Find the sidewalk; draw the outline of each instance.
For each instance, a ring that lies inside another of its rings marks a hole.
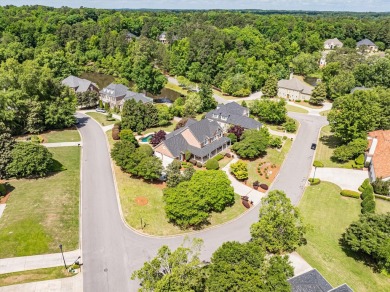
[[[63,147],[78,146],[82,146],[82,142],[80,141],[78,142],[66,142],[50,143],[44,143],[40,144],[48,148]]]
[[[16,272],[37,269],[45,268],[63,266],[64,264],[61,252],[54,254],[48,254],[32,256],[10,258],[0,259],[0,274]],[[64,255],[67,266],[71,264],[81,255],[80,249],[68,252],[64,252]]]
[[[287,101],[287,104],[297,107],[307,110],[309,115],[313,115],[320,116],[320,113],[324,111],[330,110],[332,108],[332,104],[327,102],[324,103],[322,108],[318,109],[316,109],[304,106],[290,101]]]
[[[239,160],[238,158],[234,158],[233,160],[222,169],[227,175],[229,179],[230,180],[235,192],[236,193],[241,196],[247,196],[249,197],[249,201],[252,201],[254,206],[260,203],[261,199],[266,196],[266,193],[263,193],[256,190],[240,182],[232,175],[231,175],[229,170],[230,168],[230,164],[237,162]]]
[[[13,285],[10,286],[0,287],[0,292],[43,292],[41,291],[50,292],[59,292],[57,291],[66,292],[79,292],[83,291],[83,280],[82,273],[71,277],[59,279],[44,281]]]
[[[292,138],[294,139],[296,136],[296,134],[292,133],[277,131],[271,129],[267,127],[270,134],[283,137],[283,136],[287,136],[286,137],[291,139]]]

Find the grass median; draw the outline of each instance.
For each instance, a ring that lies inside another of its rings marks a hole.
[[[362,261],[358,261],[345,252],[339,244],[339,240],[342,234],[352,222],[358,220],[361,208],[360,204],[361,200],[351,198],[341,197],[339,193],[341,189],[337,185],[322,181],[320,185],[307,187],[299,207],[306,223],[311,225],[312,228],[306,234],[307,244],[299,248],[298,252],[312,267],[317,269],[334,287],[336,287],[346,282],[354,291],[390,291],[390,278],[382,274],[376,273],[369,267],[365,265]],[[382,206],[390,212],[390,204]]]
[[[100,125],[105,126],[113,124],[117,122],[118,121],[114,118],[109,119],[111,120],[107,120],[107,115],[101,113],[95,112],[88,112],[85,114],[91,117],[97,121]]]
[[[53,154],[54,158],[64,166],[67,170],[52,174],[44,178],[12,180],[8,182],[13,188],[5,210],[0,220],[0,258],[34,255],[59,252],[58,244],[62,243],[67,250],[73,250],[78,248],[79,228],[79,207],[80,147],[75,147],[49,148]]]
[[[81,139],[78,130],[75,128],[71,128],[67,129],[58,131],[52,131],[45,133],[41,134],[41,135],[45,140],[48,143],[69,142],[76,142],[81,141]]]

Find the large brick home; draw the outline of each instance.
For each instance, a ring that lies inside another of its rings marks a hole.
[[[390,180],[390,130],[376,130],[378,131],[369,132],[368,135],[369,145],[369,149],[365,156],[365,163],[369,170],[369,177],[371,181],[375,181],[377,178],[381,178],[385,181]]]
[[[148,103],[153,102],[153,99],[144,95],[144,94],[131,91],[125,85],[112,83],[100,91],[100,98],[104,104],[105,103],[109,104],[111,108],[117,107],[120,111],[122,109],[123,105],[126,100],[133,99],[137,101],[141,101],[144,103]]]
[[[203,119],[200,121],[189,119],[185,126],[166,135],[166,139],[154,148],[155,156],[159,157],[163,161],[163,165],[167,166],[175,159],[183,161],[185,158],[185,154],[188,150],[192,154],[192,158],[203,163],[227,148],[230,144],[230,139],[223,136],[223,130],[216,121],[211,121],[207,119]]]
[[[94,83],[86,79],[84,79],[71,75],[61,81],[62,85],[72,88],[75,92],[76,93],[83,93],[87,91],[92,91],[99,92],[99,90],[98,86]]]

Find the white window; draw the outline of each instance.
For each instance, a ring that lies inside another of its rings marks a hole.
[[[222,116],[221,114],[221,120],[226,121],[227,121],[227,116]]]
[[[220,116],[216,114],[213,114],[212,117],[214,118],[218,118]]]

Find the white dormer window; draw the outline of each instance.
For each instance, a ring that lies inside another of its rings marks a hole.
[[[217,114],[213,114],[212,117],[214,118],[218,118],[220,116]]]
[[[227,118],[227,116],[222,116],[221,114],[221,120],[226,121],[227,121],[228,116]]]

